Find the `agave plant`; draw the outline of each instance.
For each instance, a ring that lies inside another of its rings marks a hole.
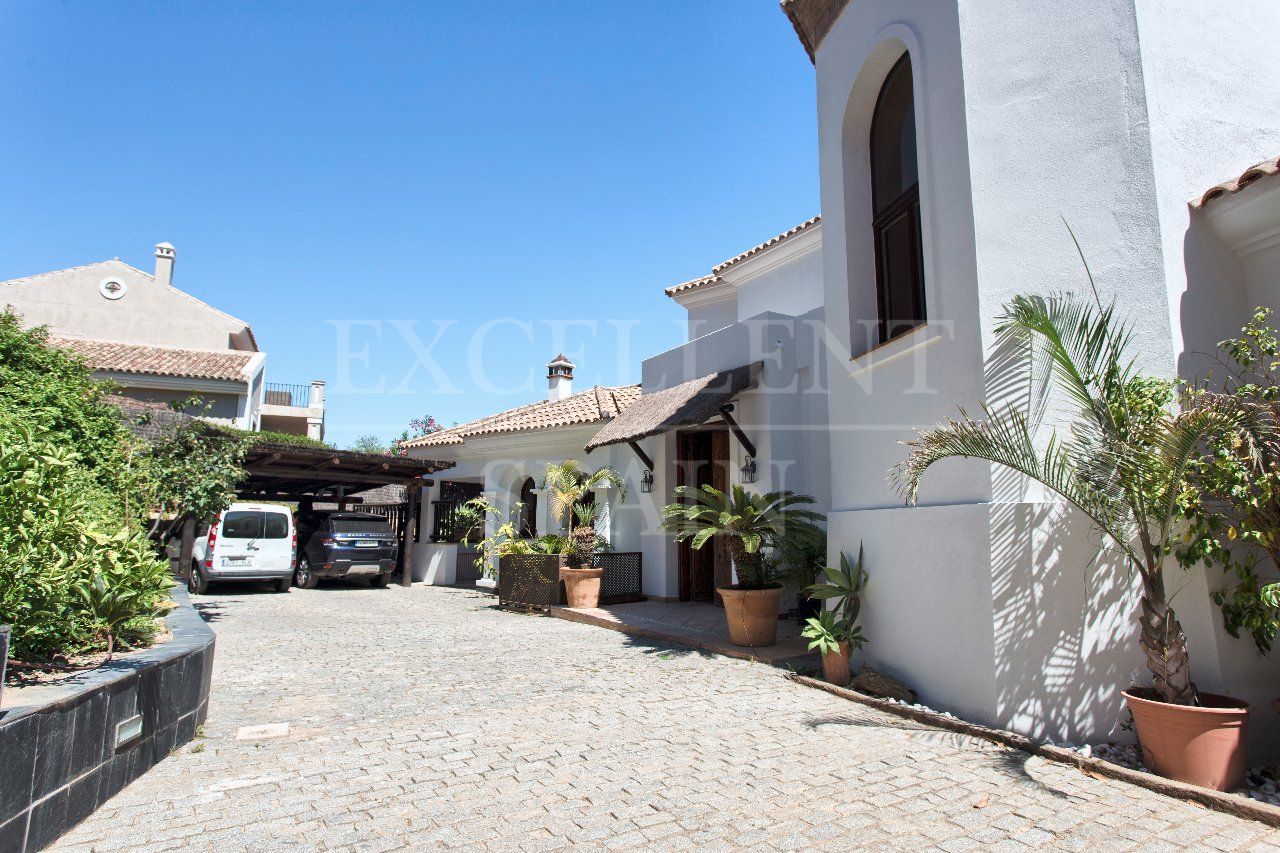
[[[821,514],[801,506],[814,503],[813,498],[788,491],[776,491],[765,494],[748,493],[741,485],[734,485],[727,494],[708,485],[698,488],[683,486],[675,488],[675,496],[689,502],[669,504],[663,508],[663,528],[676,535],[677,541],[689,540],[692,548],[700,549],[715,536],[722,536],[737,572],[739,589],[756,590],[778,585],[763,556],[764,546],[786,536],[797,542],[821,540],[826,535],[818,523],[825,519]]]
[[[627,484],[620,472],[610,466],[604,466],[590,473],[575,460],[566,460],[560,463],[547,465],[544,485],[549,493],[549,508],[557,521],[567,520],[572,524],[570,560],[573,567],[586,567],[590,565],[596,542],[595,520],[597,509],[587,500],[596,488],[607,485],[617,489],[620,500],[625,500],[628,493]]]
[[[826,567],[822,569],[821,580],[805,589],[805,593],[812,599],[835,599],[834,612],[838,612],[840,620],[849,626],[855,626],[860,613],[861,593],[867,582],[868,577],[863,565],[865,560],[861,542],[857,562],[851,563],[845,553],[841,552],[840,559],[840,568]]]
[[[1006,308],[997,328],[998,344],[1029,369],[1031,375],[1068,403],[1066,431],[1053,431],[1043,445],[1037,446],[1029,417],[1012,404],[996,409],[983,405],[984,420],[970,418],[962,409],[959,418],[920,432],[908,459],[893,472],[899,489],[909,503],[915,502],[923,473],[939,461],[963,456],[1001,465],[1044,485],[1082,512],[1105,537],[1113,542],[1141,580],[1140,642],[1158,699],[1174,704],[1197,704],[1197,693],[1190,673],[1187,640],[1166,595],[1162,568],[1178,534],[1176,504],[1185,484],[1188,467],[1205,438],[1235,426],[1239,417],[1226,407],[1205,405],[1173,413],[1173,384],[1138,375],[1129,352],[1133,328],[1116,317],[1114,303],[1104,308],[1095,292],[1092,300],[1069,295],[1016,297]]]

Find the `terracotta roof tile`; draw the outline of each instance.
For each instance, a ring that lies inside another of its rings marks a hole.
[[[640,385],[616,387],[595,387],[558,401],[542,400],[411,440],[405,443],[404,447],[421,447],[459,445],[471,437],[516,433],[593,423],[609,420],[617,416],[640,396]]]
[[[666,295],[671,296],[697,289],[714,284],[719,283],[722,279],[716,275],[708,275],[678,284],[665,290]]]
[[[721,274],[733,266],[808,230],[821,222],[820,214],[760,244],[713,267],[711,274],[690,280],[665,289],[666,295],[670,297],[715,285],[723,280]]]
[[[74,352],[84,358],[90,367],[99,370],[151,375],[237,381],[244,381],[243,369],[253,357],[253,353],[233,350],[221,351],[205,351],[50,336],[49,344]]]
[[[1234,179],[1212,187],[1199,197],[1189,202],[1192,208],[1201,208],[1218,197],[1238,192],[1258,179],[1280,173],[1280,157],[1272,157],[1250,167]]]

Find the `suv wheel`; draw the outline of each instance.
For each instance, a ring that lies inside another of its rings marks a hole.
[[[370,586],[376,588],[383,588],[387,587],[390,579],[390,574],[379,574],[370,579]]]
[[[190,571],[188,581],[188,591],[192,594],[202,595],[208,591],[209,583],[206,577],[203,575],[197,562],[193,562]]]
[[[295,586],[305,589],[315,589],[319,579],[311,572],[309,561],[305,556],[298,559],[293,579]]]

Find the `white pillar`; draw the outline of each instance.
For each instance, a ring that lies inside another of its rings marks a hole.
[[[550,491],[544,488],[536,488],[531,491],[536,497],[535,524],[538,535],[544,535],[552,532],[552,519],[549,507]]]
[[[613,540],[612,519],[612,487],[607,483],[592,489],[595,496],[596,514],[596,533],[612,545]]]

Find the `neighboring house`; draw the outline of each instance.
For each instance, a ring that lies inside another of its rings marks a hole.
[[[1280,6],[1268,0],[1232,3],[1071,0],[1052,4],[788,0],[782,4],[816,67],[831,480],[830,560],[864,543],[870,580],[864,600],[865,660],[913,684],[924,702],[978,721],[1057,740],[1096,742],[1117,734],[1124,715],[1120,689],[1145,678],[1133,615],[1134,580],[1077,513],[1022,479],[983,463],[948,462],[927,474],[918,507],[906,508],[885,477],[907,454],[901,442],[966,408],[1026,401],[1029,383],[1011,383],[992,352],[1001,307],[1015,294],[1090,290],[1069,226],[1094,272],[1100,294],[1136,324],[1138,368],[1158,376],[1204,377],[1217,341],[1239,331],[1254,305],[1277,306],[1277,198],[1274,159],[1219,190],[1205,190],[1280,146],[1280,57],[1271,35],[1280,30]],[[1177,612],[1189,638],[1196,683],[1269,707],[1280,677],[1280,658],[1265,660],[1244,640],[1229,638],[1207,593],[1221,580],[1170,568]],[[1276,716],[1258,712],[1251,727],[1256,756],[1280,754]]]
[[[155,274],[149,274],[116,259],[0,282],[0,307],[13,309],[27,326],[48,326],[51,343],[79,354],[99,377],[119,385],[117,394],[144,402],[172,403],[198,394],[209,407],[207,418],[249,430],[272,429],[319,438],[323,436],[323,381],[301,386],[265,384],[266,355],[260,351],[250,325],[221,311],[172,286],[176,252],[170,243],[157,244]]]
[[[547,465],[574,458],[593,468],[610,463],[621,469],[634,461],[629,450],[593,454],[589,459],[583,448],[602,426],[630,406],[639,394],[639,386],[595,387],[575,393],[573,389],[573,364],[561,354],[548,365],[548,398],[405,442],[410,455],[455,463],[447,478],[437,477],[435,485],[424,491],[419,531],[422,544],[413,553],[413,578],[436,584],[454,583],[459,545],[467,531],[454,521],[456,507],[473,497],[484,496],[501,511],[501,518],[488,518],[488,532],[511,517],[530,536],[564,532],[563,522],[552,517],[542,486]],[[601,510],[596,527],[618,550],[639,551],[639,532],[656,520],[633,518],[640,508],[634,495],[623,501],[603,488],[595,496]]]

